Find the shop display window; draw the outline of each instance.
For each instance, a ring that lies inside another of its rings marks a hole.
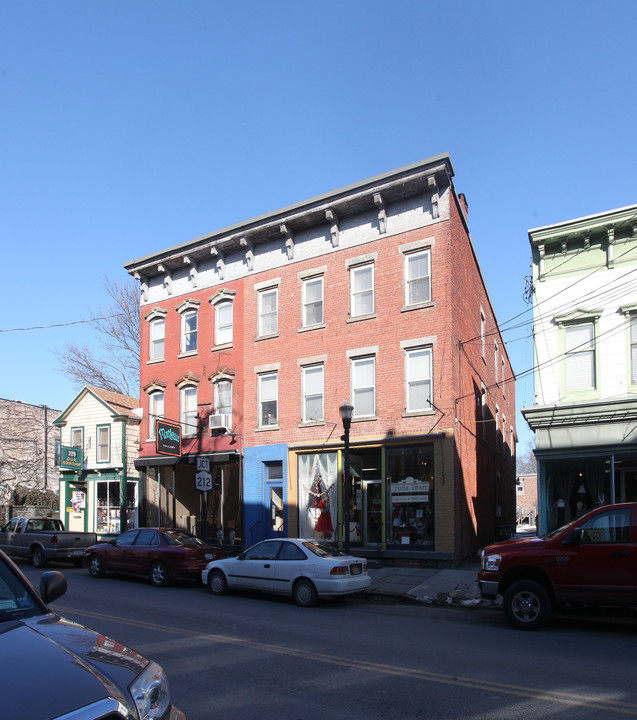
[[[120,481],[97,481],[96,533],[117,533],[121,532],[120,523]],[[137,526],[137,482],[127,482],[126,486],[127,490],[126,506],[127,510],[127,524],[128,528]]]
[[[392,544],[430,546],[434,545],[434,509],[433,505],[434,487],[433,446],[416,446],[412,447],[388,448],[386,454],[386,479],[388,491],[390,516],[388,542]]]

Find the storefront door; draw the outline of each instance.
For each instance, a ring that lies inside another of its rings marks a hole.
[[[367,545],[376,545],[382,541],[382,487],[380,479],[372,481],[364,481],[364,543]]]

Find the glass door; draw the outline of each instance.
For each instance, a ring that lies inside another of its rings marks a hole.
[[[364,496],[365,508],[364,515],[365,519],[364,528],[364,541],[366,545],[376,545],[382,541],[382,486],[380,480],[364,481],[365,489]]]

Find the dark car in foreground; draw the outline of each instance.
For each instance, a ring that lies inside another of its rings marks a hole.
[[[56,571],[43,572],[40,582],[41,599],[15,564],[0,552],[0,652],[2,671],[0,675],[0,704],[2,717],[26,720],[184,720],[186,716],[172,705],[166,677],[160,666],[114,640],[63,618],[52,612],[45,603],[52,602],[64,594],[67,586],[63,575]]]
[[[100,542],[84,550],[84,563],[93,577],[100,577],[108,573],[133,575],[148,578],[154,586],[164,586],[170,583],[171,579],[179,580],[184,579],[199,580],[202,571],[210,561],[223,558],[225,554],[222,548],[205,543],[195,536],[183,530],[167,528],[139,528],[126,531],[113,540]]]
[[[512,540],[487,547],[482,554],[481,569],[478,575],[481,597],[492,600],[501,594],[504,613],[511,624],[518,629],[533,630],[540,628],[548,621],[553,609],[562,604],[602,607],[637,607],[637,503],[625,503],[600,507],[545,536]]]

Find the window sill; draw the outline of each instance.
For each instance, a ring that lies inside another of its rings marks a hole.
[[[255,428],[255,432],[279,431],[280,431],[280,427],[277,425],[270,425],[272,426],[257,427]]]
[[[165,357],[161,357],[163,358],[156,358],[147,360],[147,365],[157,364],[160,363],[165,362]]]
[[[180,358],[192,357],[198,355],[197,350],[193,350],[195,351],[181,352],[179,353],[177,357]]]
[[[425,302],[411,305],[406,305],[402,307],[401,312],[407,312],[415,310],[424,309],[435,307],[435,303],[432,301]]]
[[[321,324],[317,324],[309,326],[305,326],[298,329],[298,332],[301,333],[319,329],[323,329],[326,327],[325,323],[319,323]]]
[[[215,352],[221,350],[225,350],[233,347],[233,343],[232,341],[227,343],[216,345],[215,345],[211,348],[211,352]]]
[[[279,332],[267,335],[257,336],[255,339],[256,342],[269,339],[278,338],[279,336]]]
[[[311,421],[302,421],[298,423],[297,428],[305,428],[321,426],[325,426],[325,420],[313,420]]]
[[[375,415],[370,415],[368,416],[352,417],[352,418],[351,422],[354,423],[361,422],[378,421],[378,417]]]
[[[370,314],[352,317],[348,317],[347,323],[351,323],[363,321],[372,319],[376,319],[377,317],[376,313],[372,313]]]
[[[428,416],[432,416],[436,414],[436,411],[432,409],[425,409],[427,410],[410,411],[406,411],[401,414],[401,418],[407,418]]]

